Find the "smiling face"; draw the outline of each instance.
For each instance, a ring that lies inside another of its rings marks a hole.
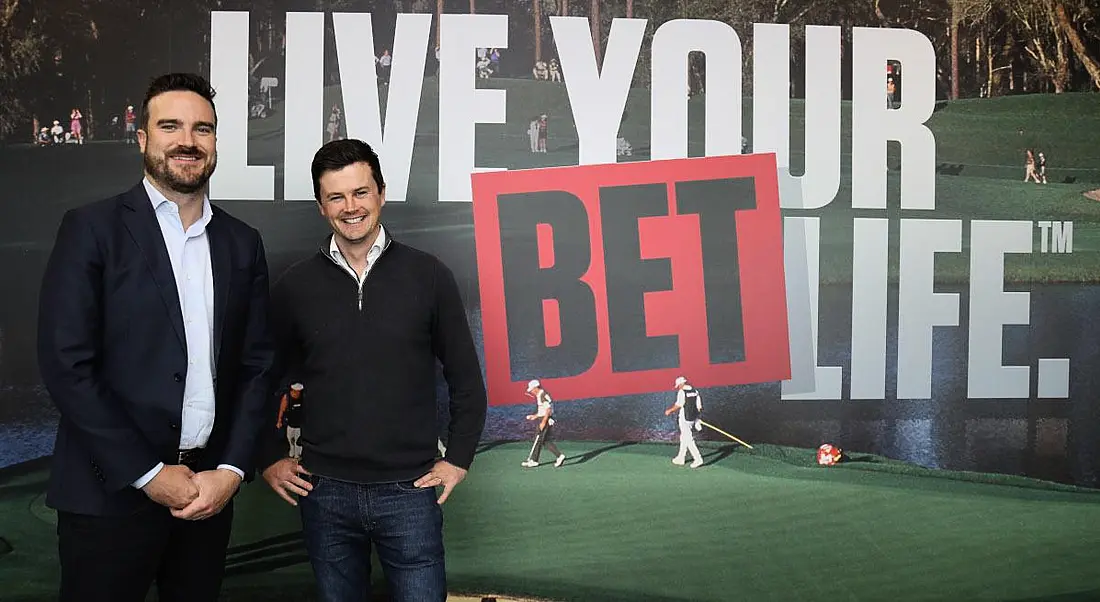
[[[156,96],[149,101],[147,126],[137,132],[138,141],[143,154],[146,174],[153,180],[165,188],[183,194],[193,194],[203,189],[216,167],[216,127],[214,110],[210,103],[200,95],[187,91],[170,91]]]
[[[328,221],[338,241],[353,245],[373,243],[377,235],[380,222],[381,209],[385,202],[385,190],[378,187],[369,164],[365,162],[357,162],[340,169],[323,173],[319,179],[319,211]]]

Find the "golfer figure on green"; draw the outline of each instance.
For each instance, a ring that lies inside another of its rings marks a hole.
[[[539,420],[538,430],[534,442],[528,457],[521,465],[525,467],[537,467],[539,463],[540,452],[544,446],[556,456],[555,467],[560,467],[564,462],[566,457],[557,447],[551,439],[554,425],[556,421],[552,418],[553,412],[552,399],[548,392],[542,388],[540,382],[536,379],[529,382],[526,393],[537,400],[537,413],[525,416],[528,421]]]
[[[664,411],[666,416],[678,411],[678,423],[680,431],[680,445],[678,453],[671,461],[677,465],[685,465],[687,451],[691,453],[693,461],[690,465],[691,468],[697,468],[703,464],[700,452],[694,440],[692,431],[693,427],[697,431],[702,430],[701,419],[702,408],[700,392],[689,384],[685,377],[681,376],[675,380],[675,389],[677,393],[677,398],[675,404]]]

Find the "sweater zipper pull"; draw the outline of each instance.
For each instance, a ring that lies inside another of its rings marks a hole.
[[[362,285],[360,285],[358,291],[358,308],[361,312],[362,309],[363,291]]]

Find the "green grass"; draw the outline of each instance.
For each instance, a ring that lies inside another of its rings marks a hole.
[[[850,462],[826,469],[813,464],[813,451],[765,445],[754,449],[704,444],[708,464],[697,471],[671,465],[674,444],[561,443],[572,460],[559,470],[547,465],[530,471],[519,467],[529,444],[521,442],[499,445],[480,453],[469,476],[445,506],[449,582],[453,592],[489,592],[567,600],[906,600],[915,599],[1018,600],[1100,592],[1100,572],[1095,571],[1095,550],[1100,540],[1100,492],[1010,476],[931,470],[871,456],[855,455]],[[1,533],[17,550],[0,560],[0,578],[12,600],[48,599],[56,573],[51,518],[36,497],[44,475],[41,471],[0,484]],[[311,572],[293,544],[270,543],[266,559],[232,552],[226,591],[228,600],[310,599]],[[234,547],[294,533],[300,528],[294,511],[263,486],[253,484],[239,497]]]
[[[1100,150],[1094,142],[1100,133],[1100,95],[1093,93],[1074,93],[1058,95],[1025,95],[988,99],[970,99],[951,102],[933,116],[929,124],[936,136],[938,149],[937,163],[965,165],[962,175],[982,175],[1024,180],[1023,159],[1026,148],[1046,152],[1052,182],[1074,176],[1096,183],[1100,174]],[[992,169],[990,165],[1008,165],[1012,168],[1006,172]]]

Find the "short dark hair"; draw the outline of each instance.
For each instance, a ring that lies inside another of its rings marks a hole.
[[[208,101],[215,113],[215,124],[217,120],[216,108],[214,104],[215,91],[203,76],[192,73],[169,73],[157,77],[151,81],[142,104],[141,128],[145,130],[148,126],[149,113],[148,107],[151,100],[161,94],[173,91],[187,91],[194,92]]]
[[[321,147],[316,153],[311,166],[313,185],[316,200],[320,202],[320,187],[319,180],[325,172],[336,171],[357,163],[367,163],[370,167],[376,184],[380,192],[385,190],[385,183],[381,170],[380,161],[376,152],[366,142],[356,139],[341,139],[328,142]]]

